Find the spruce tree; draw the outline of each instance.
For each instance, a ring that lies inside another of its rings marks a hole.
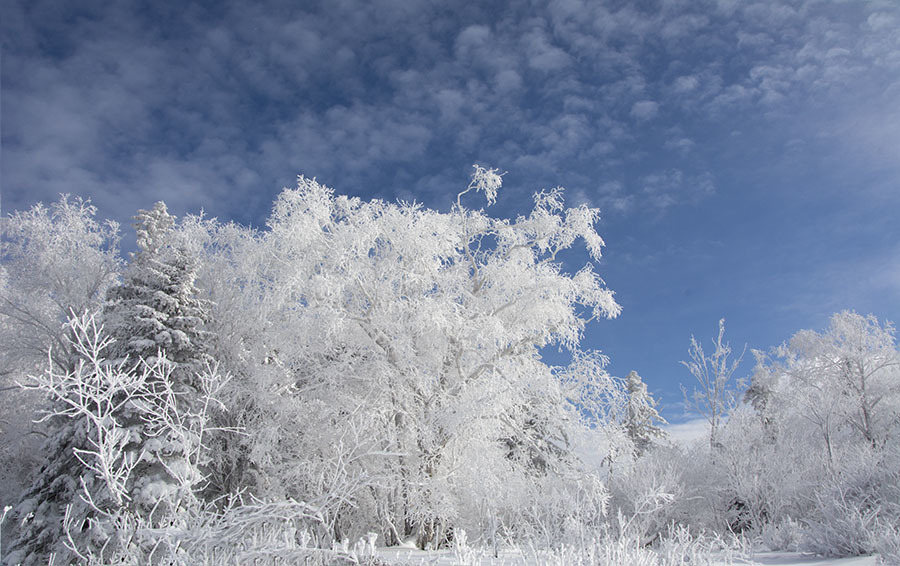
[[[50,456],[39,468],[31,485],[21,496],[14,510],[14,516],[17,520],[17,528],[4,564],[28,566],[47,564],[51,555],[61,564],[66,564],[75,557],[66,546],[66,536],[64,521],[68,506],[69,527],[75,540],[81,540],[88,529],[88,519],[94,515],[86,502],[80,497],[85,487],[95,492],[100,491],[96,479],[76,456],[76,449],[83,449],[88,443],[89,428],[86,419],[56,416],[51,419],[51,435],[44,444],[43,451]]]
[[[197,263],[178,240],[174,217],[167,212],[166,206],[161,200],[149,211],[139,210],[134,223],[139,251],[134,255],[121,285],[110,290],[105,316],[107,328],[115,341],[111,348],[115,361],[137,366],[156,363],[161,355],[170,369],[166,377],[168,383],[148,383],[157,395],[169,390],[174,396],[173,407],[150,408],[159,411],[175,409],[180,415],[190,413],[195,407],[199,391],[197,375],[209,360],[205,346],[207,336],[202,327],[206,319],[206,305],[198,298],[195,284]],[[133,452],[143,462],[134,470],[131,509],[141,514],[154,514],[153,521],[162,520],[192,495],[191,488],[201,479],[194,454],[199,440],[188,434],[176,434],[173,430],[161,431],[146,423],[137,411],[130,415],[123,415],[124,421],[132,426]]]
[[[650,445],[654,438],[660,438],[665,436],[665,431],[655,423],[666,424],[665,420],[656,410],[657,402],[649,393],[646,385],[636,371],[631,371],[626,378],[627,403],[625,425],[627,434],[634,444],[637,455],[643,454]]]
[[[189,418],[196,413],[199,388],[197,375],[209,360],[204,347],[205,304],[195,296],[196,263],[178,242],[173,217],[167,213],[165,204],[159,201],[151,211],[139,211],[134,220],[139,251],[134,255],[120,286],[110,289],[104,314],[104,332],[114,340],[93,357],[87,356],[61,379],[88,386],[63,388],[51,396],[51,434],[44,451],[51,456],[40,468],[31,487],[21,497],[15,513],[20,525],[6,562],[12,564],[46,564],[52,555],[55,563],[67,564],[78,558],[66,545],[73,544],[81,551],[103,557],[109,552],[121,552],[122,534],[117,532],[116,518],[130,516],[154,527],[165,527],[177,522],[177,509],[194,500],[194,490],[201,478],[196,455],[200,440]],[[95,468],[100,432],[96,421],[71,407],[80,404],[86,407],[85,390],[105,395],[115,409],[102,426],[116,430],[115,462],[129,469],[124,497],[115,495]],[[151,376],[140,384],[141,390],[125,390],[113,375]],[[171,426],[156,416],[165,415]],[[126,544],[144,544],[133,540]]]

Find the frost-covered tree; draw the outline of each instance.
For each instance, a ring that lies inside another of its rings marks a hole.
[[[196,457],[199,440],[189,426],[173,427],[166,423],[197,412],[200,378],[210,361],[204,350],[203,303],[197,299],[194,284],[196,264],[178,244],[173,218],[167,214],[164,204],[159,203],[150,211],[139,211],[135,222],[139,250],[132,258],[121,285],[108,289],[104,320],[110,329],[101,347],[88,348],[71,335],[72,324],[63,335],[67,347],[56,350],[72,361],[64,365],[54,364],[71,385],[51,395],[51,434],[44,451],[48,455],[31,486],[24,494],[16,512],[24,526],[20,538],[27,555],[43,556],[64,546],[63,519],[67,509],[77,531],[86,527],[97,514],[121,507],[155,525],[168,523],[185,501],[191,501],[202,477],[199,467],[204,462]],[[112,450],[119,454],[116,465],[127,471],[118,490],[104,491],[108,483],[83,454],[107,454]],[[90,412],[68,410],[91,395],[92,388],[110,392],[102,394],[107,412],[92,421]],[[123,390],[112,377],[144,375],[138,390]],[[101,450],[98,436],[111,421],[116,434]],[[149,415],[164,416],[169,420],[160,420]]]
[[[61,371],[70,370],[77,361],[73,356],[65,336],[66,321],[71,314],[97,308],[103,301],[107,290],[115,283],[120,269],[118,224],[110,221],[100,223],[95,218],[97,210],[89,201],[63,195],[48,207],[39,203],[26,212],[15,212],[2,220],[2,260],[0,264],[0,320],[3,333],[0,348],[3,363],[0,373],[31,371],[46,361],[48,352],[52,350],[54,362]]]
[[[112,340],[106,336],[93,313],[71,318],[68,339],[79,360],[74,369],[63,373],[52,365],[41,374],[32,377],[28,386],[48,396],[53,402],[46,417],[58,421],[58,437],[70,440],[64,450],[52,455],[16,509],[18,532],[7,558],[7,564],[133,563],[155,563],[151,557],[171,551],[171,529],[184,530],[185,522],[202,509],[196,499],[182,500],[181,517],[159,508],[150,513],[134,508],[136,476],[149,461],[164,466],[183,483],[180,487],[189,493],[199,478],[181,473],[172,459],[151,448],[136,454],[133,448],[136,415],[144,425],[142,432],[152,429],[160,440],[176,438],[192,448],[184,453],[187,467],[196,466],[203,456],[203,439],[210,406],[216,402],[213,397],[222,381],[212,367],[197,376],[203,401],[193,411],[181,407],[170,377],[175,365],[163,357],[134,366],[125,359],[113,363],[106,359]],[[165,496],[159,495],[161,503],[165,506]]]
[[[40,461],[42,453],[40,447],[50,430],[43,426],[34,426],[40,399],[31,392],[23,391],[15,384],[25,382],[27,374],[41,371],[52,352],[52,361],[60,371],[72,370],[77,361],[68,339],[66,321],[70,314],[99,308],[109,287],[114,284],[120,269],[118,224],[96,220],[97,209],[88,201],[62,194],[58,201],[47,206],[38,204],[26,211],[15,212],[0,221],[0,376],[0,502],[13,503],[27,484],[31,471]]]
[[[170,388],[176,396],[175,405],[186,412],[194,409],[199,390],[197,380],[211,360],[207,352],[208,335],[203,328],[207,316],[205,303],[199,299],[195,283],[198,261],[187,250],[175,228],[175,218],[169,214],[163,202],[157,202],[151,210],[140,210],[134,218],[138,249],[124,274],[122,284],[110,289],[104,315],[105,324],[113,341],[109,349],[114,363],[124,362],[136,367],[155,363],[160,356],[173,366],[166,374],[167,383],[147,382],[146,387]],[[183,489],[196,485],[199,472],[188,457],[193,449],[193,440],[165,434],[146,423],[139,412],[134,415],[120,415],[130,428],[129,448],[138,459],[145,458],[148,462],[138,465],[133,475],[133,485],[129,486],[132,505],[150,512],[177,508],[180,500],[188,496]]]
[[[745,487],[755,482],[756,509],[765,509],[770,521],[781,521],[789,519],[807,524],[804,534],[809,549],[832,554],[854,554],[873,551],[878,533],[896,531],[900,514],[900,483],[896,474],[900,459],[900,359],[892,325],[849,311],[834,314],[826,331],[802,330],[769,355],[759,354],[749,393],[757,418],[729,419],[726,443],[735,454],[750,450],[769,464],[761,466],[745,462],[737,467]],[[754,479],[750,470],[758,471]]]
[[[213,219],[189,216],[181,220],[179,230],[186,252],[193,257],[203,257],[197,271],[199,296],[207,309],[208,352],[231,378],[221,393],[229,410],[214,413],[215,428],[208,437],[211,459],[207,467],[209,485],[206,493],[212,497],[246,491],[257,494],[266,480],[260,473],[260,462],[265,460],[261,446],[267,446],[272,423],[292,421],[302,424],[303,417],[284,393],[293,384],[291,374],[280,359],[294,350],[293,337],[283,330],[288,312],[284,307],[283,297],[273,287],[272,263],[268,245],[257,231],[232,223],[223,224]]]
[[[248,287],[263,289],[259,303],[276,314],[257,342],[266,341],[257,364],[273,377],[268,385],[290,403],[275,404],[283,413],[262,432],[252,457],[268,479],[265,493],[308,501],[330,490],[353,489],[333,514],[334,537],[376,528],[391,544],[414,537],[421,546],[442,544],[453,528],[479,529],[487,518],[524,524],[526,513],[536,518],[537,489],[560,490],[582,466],[575,444],[587,445],[599,412],[582,410],[586,389],[616,386],[596,364],[579,364],[583,371],[560,372],[541,361],[540,348],[554,344],[576,351],[582,330],[590,320],[615,316],[620,310],[589,262],[574,274],[564,271],[556,256],[582,239],[589,255],[598,260],[603,242],[594,229],[598,211],[583,206],[565,210],[560,189],[537,193],[533,212],[509,222],[463,206],[463,198],[480,191],[492,202],[501,183],[498,173],[477,167],[473,180],[449,213],[439,213],[411,203],[366,202],[337,195],[312,180],[300,178],[298,188],[281,193],[263,238],[267,264]],[[510,438],[528,445],[527,457],[510,459]],[[360,439],[349,432],[362,428],[370,432]],[[550,474],[535,474],[535,468],[546,467]]]
[[[743,358],[746,347],[736,359],[729,360],[732,351],[729,343],[724,341],[725,319],[720,319],[719,324],[719,333],[713,341],[713,350],[708,355],[704,350],[702,344],[692,336],[689,351],[690,361],[680,362],[690,371],[700,387],[695,387],[692,395],[688,396],[686,391],[683,387],[686,403],[705,417],[710,426],[710,447],[715,448],[717,441],[717,435],[727,413],[736,403],[736,390],[732,378]]]
[[[592,320],[617,316],[620,308],[593,268],[604,244],[594,228],[599,212],[588,207],[564,208],[561,189],[539,192],[530,213],[507,221],[466,206],[478,192],[493,203],[502,180],[498,172],[477,167],[472,181],[446,213],[411,204],[345,198],[307,178],[279,196],[266,230],[253,230],[196,217],[177,224],[161,204],[137,216],[138,248],[119,286],[109,291],[103,321],[111,337],[96,371],[81,374],[89,382],[106,367],[133,376],[160,364],[169,370],[149,373],[133,403],[119,403],[128,393],[113,394],[115,410],[98,420],[82,412],[60,421],[57,458],[49,463],[28,498],[37,507],[56,509],[55,527],[66,503],[86,492],[80,478],[100,478],[89,454],[103,438],[113,438],[125,480],[106,498],[148,528],[160,528],[197,488],[201,469],[210,477],[207,495],[241,495],[271,502],[302,501],[319,544],[376,532],[388,544],[413,539],[422,547],[444,545],[464,530],[487,541],[520,535],[560,544],[562,534],[600,526],[607,501],[606,481],[616,458],[631,459],[631,444],[621,424],[627,403],[622,381],[607,374],[603,355],[578,350],[583,329]],[[148,419],[149,414],[195,414],[196,372],[211,353],[233,377],[221,396],[227,409],[216,414],[214,426],[240,428],[240,434],[214,433],[205,437],[210,450],[195,458],[198,440]],[[540,355],[547,346],[569,350],[572,364],[553,368]],[[110,436],[90,424],[97,421],[123,434]],[[59,528],[42,536],[57,544]],[[167,409],[154,410],[165,396]]]
[[[124,276],[122,284],[109,290],[106,323],[117,343],[112,347],[120,357],[129,357],[134,361],[143,359],[151,361],[162,351],[167,359],[174,363],[183,387],[188,387],[192,375],[201,369],[207,358],[205,351],[208,338],[203,329],[207,306],[199,298],[195,284],[199,260],[188,252],[175,229],[175,218],[169,215],[163,202],[157,202],[150,211],[140,210],[135,217],[138,251],[133,257]]]
[[[801,331],[794,336],[784,354],[797,370],[803,364],[803,370],[794,373],[804,386],[828,390],[833,397],[841,401],[839,418],[844,421],[875,449],[883,446],[892,430],[896,430],[900,413],[900,357],[896,348],[894,327],[889,323],[881,325],[873,315],[863,316],[853,312],[843,311],[832,316],[829,327],[825,333],[820,334],[813,331]]]
[[[636,371],[631,371],[625,378],[625,388],[627,396],[627,405],[623,424],[629,437],[634,444],[637,454],[641,455],[647,449],[654,439],[664,438],[667,433],[658,425],[667,423],[665,419],[661,417],[656,409],[658,403],[649,393],[646,385]]]
[[[806,329],[796,333],[788,343],[776,349],[771,357],[760,356],[750,390],[766,391],[766,403],[757,405],[766,418],[784,420],[799,416],[815,431],[824,452],[825,461],[834,463],[839,456],[840,446],[860,440],[876,451],[885,446],[889,439],[897,434],[900,415],[900,360],[895,341],[895,331],[890,323],[880,324],[873,315],[863,316],[853,312],[843,311],[832,316],[829,327],[824,333]]]

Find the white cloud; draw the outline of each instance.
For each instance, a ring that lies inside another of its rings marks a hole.
[[[695,90],[699,83],[698,78],[693,75],[685,75],[677,78],[674,82],[674,90],[678,93],[687,93]]]
[[[402,169],[414,181],[479,155],[508,169],[521,165],[537,185],[620,178],[624,162],[636,170],[639,181],[597,202],[623,210],[644,210],[649,202],[658,213],[716,190],[711,177],[685,173],[678,183],[660,178],[652,158],[660,148],[678,153],[683,171],[705,171],[704,156],[716,150],[703,135],[712,128],[740,129],[775,109],[788,118],[797,105],[818,103],[820,112],[857,95],[856,85],[870,82],[870,94],[900,83],[900,41],[894,33],[898,11],[888,4],[847,10],[855,19],[847,20],[824,3],[810,3],[801,15],[784,1],[758,4],[719,2],[716,10],[690,2],[666,2],[659,13],[648,13],[635,6],[573,0],[552,0],[519,17],[471,5],[459,19],[437,14],[430,6],[395,2],[378,8],[352,1],[330,3],[317,12],[285,11],[267,2],[232,5],[213,22],[200,12],[152,26],[127,3],[88,18],[66,20],[45,13],[40,21],[14,1],[1,26],[14,47],[4,57],[4,191],[51,200],[59,190],[99,194],[147,191],[165,181],[184,190],[170,194],[187,206],[202,199],[184,188],[197,183],[195,192],[221,195],[222,216],[239,188],[254,184],[269,196],[298,172],[330,176],[339,185],[388,185]],[[890,99],[866,97],[874,107],[853,139],[864,136],[882,164],[895,160]],[[51,37],[61,53],[36,48]],[[693,126],[672,134],[673,119]],[[127,199],[109,199],[110,206],[132,206]],[[648,58],[651,38],[663,47]]]
[[[694,141],[686,137],[677,137],[673,138],[667,139],[664,145],[668,149],[677,151],[683,155],[689,153],[696,145]]]
[[[679,39],[696,34],[701,29],[705,27],[709,24],[709,18],[702,14],[687,14],[666,21],[662,29],[662,36],[671,39]]]
[[[512,69],[504,69],[496,74],[495,79],[495,85],[498,92],[502,94],[509,94],[519,91],[522,87],[523,82],[520,74]]]
[[[654,117],[658,112],[659,105],[656,102],[648,100],[642,100],[633,104],[631,110],[631,115],[640,120],[647,120]]]
[[[682,445],[689,445],[700,441],[708,437],[710,429],[709,424],[705,418],[695,418],[684,422],[675,424],[668,424],[663,427],[669,435],[669,439],[674,443]]]

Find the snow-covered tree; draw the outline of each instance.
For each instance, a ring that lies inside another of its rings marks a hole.
[[[631,443],[621,425],[627,406],[623,382],[606,373],[604,355],[578,350],[582,332],[589,321],[617,316],[619,307],[590,262],[599,260],[603,241],[593,228],[599,212],[588,207],[564,208],[561,188],[536,193],[532,212],[507,221],[465,206],[479,192],[493,203],[502,180],[498,172],[477,167],[471,183],[444,214],[413,203],[392,204],[341,197],[309,178],[279,196],[266,230],[253,230],[196,217],[177,223],[161,203],[137,215],[138,247],[119,286],[109,290],[102,320],[112,339],[90,373],[81,364],[56,373],[94,384],[107,369],[135,377],[146,368],[167,367],[149,373],[136,392],[113,394],[113,410],[97,418],[86,412],[57,413],[56,459],[49,461],[28,497],[33,509],[56,510],[41,553],[59,542],[64,505],[89,493],[89,515],[70,515],[80,526],[116,507],[149,529],[163,528],[187,499],[194,501],[201,469],[211,479],[206,495],[245,495],[271,502],[302,501],[319,544],[376,532],[389,544],[414,539],[421,547],[444,545],[463,530],[495,542],[502,536],[529,536],[560,544],[560,534],[600,526],[607,501],[606,481],[616,458],[631,459]],[[221,394],[226,409],[215,414],[214,427],[240,428],[240,434],[214,432],[205,436],[206,450],[199,457],[194,433],[177,434],[148,415],[196,414],[197,373],[211,353],[233,377]],[[568,367],[551,367],[540,354],[548,346],[569,350],[573,361]],[[102,438],[115,440],[116,467],[97,465]],[[114,486],[103,496],[104,477],[112,477]]]
[[[623,423],[629,437],[634,444],[637,454],[641,455],[655,439],[664,438],[667,433],[658,425],[667,423],[665,419],[661,417],[656,409],[658,403],[649,393],[646,385],[636,371],[631,371],[625,378],[625,387],[627,395],[627,406]]]
[[[75,368],[63,374],[52,365],[41,374],[32,377],[28,386],[46,395],[53,402],[45,418],[57,420],[58,428],[53,440],[61,449],[50,457],[30,490],[26,491],[17,508],[18,535],[7,558],[8,564],[85,563],[120,563],[113,557],[127,557],[129,564],[154,563],[149,557],[167,542],[168,529],[184,528],[184,519],[158,508],[149,513],[134,508],[136,476],[150,462],[163,466],[183,484],[179,486],[190,494],[200,478],[183,473],[186,468],[195,467],[203,457],[203,436],[208,422],[208,410],[222,381],[212,366],[196,376],[202,400],[192,411],[179,406],[178,394],[171,388],[174,364],[163,357],[134,366],[125,359],[111,363],[107,357],[112,340],[104,334],[96,315],[89,313],[70,319],[68,341],[80,359]],[[186,464],[179,468],[159,450],[134,451],[135,416],[159,439],[180,439],[180,446],[191,446],[184,454]],[[196,498],[182,499],[184,517],[200,509]],[[164,508],[165,494],[156,494]]]
[[[687,405],[696,410],[705,417],[710,426],[710,447],[715,448],[717,441],[717,435],[727,412],[736,404],[736,390],[732,378],[743,358],[746,347],[736,359],[728,360],[732,353],[729,343],[724,341],[725,319],[720,319],[719,324],[719,333],[713,341],[713,351],[708,354],[704,351],[702,344],[692,336],[689,351],[690,361],[680,362],[691,372],[700,387],[695,389],[690,397],[683,387]]]
[[[752,391],[765,392],[765,403],[757,403],[757,409],[769,420],[781,427],[789,426],[787,422],[800,417],[814,432],[823,449],[824,461],[834,464],[840,456],[841,447],[860,441],[878,451],[899,432],[900,406],[900,355],[896,346],[893,327],[890,323],[880,324],[873,315],[863,316],[853,312],[843,311],[832,316],[828,330],[822,333],[811,330],[798,331],[788,343],[774,350],[772,357],[760,356],[751,386]]]
[[[121,285],[113,288],[109,291],[106,319],[111,334],[117,341],[113,348],[120,357],[130,357],[134,363],[139,359],[152,360],[162,351],[167,359],[175,364],[181,387],[188,387],[192,375],[201,369],[207,358],[205,351],[208,338],[203,330],[207,306],[199,298],[195,284],[199,261],[189,253],[175,230],[175,218],[169,215],[163,202],[157,202],[150,211],[140,210],[135,217],[138,251],[131,260]]]
[[[582,239],[595,260],[604,244],[593,228],[598,212],[585,206],[564,210],[561,189],[537,193],[532,213],[508,222],[462,206],[463,196],[482,191],[491,202],[501,182],[497,172],[477,168],[473,180],[449,213],[440,213],[409,203],[364,202],[338,195],[312,180],[300,178],[297,189],[284,191],[278,198],[266,233],[261,234],[266,262],[244,287],[262,290],[258,303],[273,316],[258,337],[257,366],[271,377],[268,387],[290,403],[273,403],[282,413],[261,432],[252,457],[268,479],[265,493],[308,501],[347,482],[359,486],[335,519],[336,536],[368,529],[380,529],[389,543],[416,537],[422,546],[440,544],[452,529],[464,525],[474,529],[486,515],[500,516],[534,504],[523,485],[535,490],[540,478],[569,478],[580,465],[571,445],[591,430],[590,415],[574,399],[588,387],[613,387],[615,382],[585,375],[573,381],[540,360],[540,347],[557,345],[576,350],[583,328],[592,319],[616,316],[620,309],[589,263],[575,273],[565,273],[556,256]],[[509,438],[528,445],[526,458],[510,458]],[[364,426],[371,434],[362,444],[345,432]],[[553,472],[542,476],[533,472],[544,465]]]
[[[42,454],[41,445],[52,430],[34,424],[41,399],[32,392],[22,390],[15,384],[25,382],[27,374],[41,371],[51,351],[53,363],[59,371],[70,371],[78,361],[68,339],[66,321],[70,314],[99,308],[109,287],[115,283],[120,268],[118,224],[96,220],[97,209],[88,201],[62,194],[58,201],[47,206],[38,204],[26,211],[15,212],[0,221],[0,385],[0,501],[13,503],[28,483],[31,470],[40,463]]]
[[[829,327],[825,333],[820,334],[813,331],[801,331],[794,336],[784,354],[798,371],[803,365],[803,370],[794,372],[796,377],[804,386],[828,390],[831,395],[842,402],[840,418],[874,448],[883,446],[892,430],[896,430],[900,413],[900,357],[896,348],[894,327],[889,323],[881,325],[873,315],[863,316],[853,312],[843,311],[832,316]]]
[[[290,373],[281,362],[282,353],[293,352],[293,336],[283,330],[286,314],[282,297],[273,287],[271,254],[268,245],[257,231],[232,223],[223,224],[213,219],[189,216],[181,220],[179,230],[186,252],[193,257],[203,257],[197,271],[199,296],[209,311],[205,327],[209,330],[208,352],[231,378],[221,394],[229,410],[214,413],[215,428],[208,437],[211,459],[207,467],[209,484],[207,494],[213,497],[245,491],[257,494],[265,481],[260,472],[262,446],[267,446],[272,424],[293,420],[300,426],[304,419],[284,393],[293,383]],[[244,431],[235,435],[234,430]]]
[[[810,550],[834,554],[852,554],[873,551],[877,532],[896,530],[900,513],[900,484],[896,472],[900,463],[900,450],[895,449],[900,438],[900,360],[891,323],[880,323],[875,317],[844,311],[833,315],[826,331],[803,330],[768,355],[758,354],[749,395],[757,418],[730,418],[726,430],[731,453],[751,452],[767,463],[763,467],[743,461],[734,474],[741,477],[745,488],[755,482],[755,508],[765,510],[770,521],[791,519],[806,524],[805,534]]]
[[[176,396],[175,405],[186,412],[192,410],[198,396],[197,380],[211,360],[206,351],[208,336],[202,326],[207,318],[206,304],[198,298],[195,283],[198,260],[188,253],[175,228],[175,218],[168,213],[164,202],[157,202],[151,210],[140,210],[134,218],[138,249],[124,274],[122,284],[110,289],[104,315],[105,324],[113,341],[109,349],[114,363],[123,362],[137,367],[155,363],[160,355],[173,366],[166,374],[167,383],[147,382],[146,387],[170,388]],[[196,485],[199,472],[189,460],[194,440],[166,435],[146,422],[138,412],[134,415],[121,414],[121,418],[130,428],[129,448],[139,458],[147,458],[147,462],[138,466],[133,474],[134,482],[129,488],[132,504],[148,512],[177,508],[180,499],[190,496],[183,489]]]
[[[99,332],[88,333],[83,326],[71,325],[62,333],[65,347],[56,349],[71,362],[55,365],[67,387],[51,391],[51,435],[44,451],[49,457],[15,511],[25,526],[21,538],[28,555],[43,556],[64,546],[63,517],[68,509],[68,519],[80,529],[101,513],[124,507],[156,526],[170,521],[184,501],[191,501],[201,479],[197,447],[199,442],[189,425],[169,425],[198,412],[200,381],[210,361],[204,350],[204,310],[194,287],[196,262],[179,246],[173,220],[161,202],[150,211],[140,211],[136,217],[139,250],[132,258],[121,285],[108,289],[104,320],[110,330],[99,346]],[[119,487],[108,491],[109,482],[91,462],[102,457],[123,470]],[[70,409],[95,397],[104,399],[93,411]],[[144,376],[125,388],[120,382],[122,377]],[[75,327],[84,336],[71,335]],[[94,413],[102,407],[106,412],[99,416]],[[103,436],[108,424],[113,432]]]
[[[64,330],[68,316],[99,307],[104,299],[106,291],[115,283],[120,269],[118,224],[110,221],[100,223],[95,218],[97,210],[89,201],[62,195],[59,200],[48,207],[39,203],[27,211],[14,213],[2,220],[2,245],[0,267],[0,328],[3,332],[0,347],[3,362],[0,376],[13,372],[31,371],[45,362],[52,348],[54,362],[62,372],[71,369],[77,361],[71,354]]]

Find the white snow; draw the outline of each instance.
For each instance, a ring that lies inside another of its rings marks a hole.
[[[545,562],[535,558],[534,553],[511,550],[501,552],[496,559],[489,550],[471,549],[432,551],[425,551],[404,547],[378,548],[377,557],[389,564],[408,566],[428,565],[433,566],[544,566]],[[720,562],[715,562],[714,566],[873,566],[878,564],[876,556],[864,556],[845,558],[827,558],[799,552],[759,552],[746,559],[736,559],[730,563],[724,559]]]

